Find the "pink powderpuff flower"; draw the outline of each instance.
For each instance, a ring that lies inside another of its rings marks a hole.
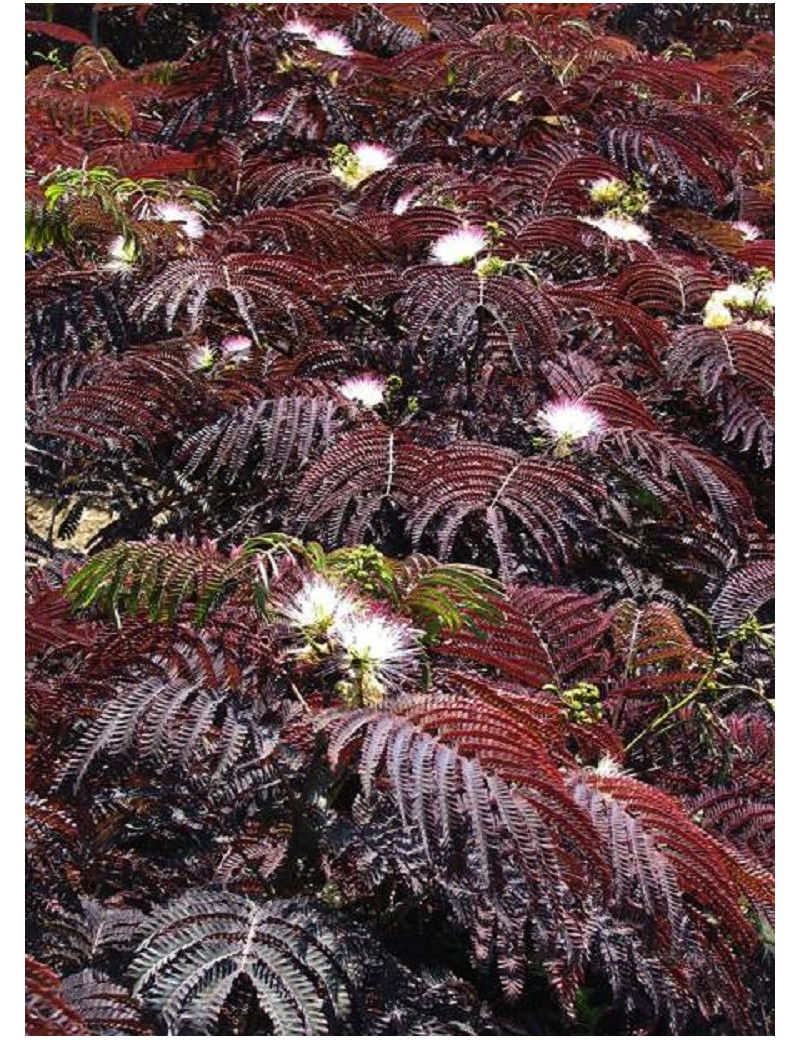
[[[313,45],[319,51],[340,57],[349,57],[353,52],[353,46],[343,34],[336,31],[330,31],[316,32],[310,38]]]
[[[288,34],[304,37],[308,39],[314,39],[318,32],[317,28],[310,22],[305,19],[299,17],[295,17],[286,22],[282,27],[282,31]]]
[[[365,175],[369,175],[383,170],[395,163],[396,157],[394,152],[382,145],[363,142],[355,145],[352,151],[358,163],[359,171]]]
[[[537,420],[550,436],[558,440],[575,441],[603,431],[605,424],[601,414],[579,400],[562,400],[549,403],[537,413]]]
[[[383,403],[386,385],[386,381],[383,377],[371,374],[362,374],[349,378],[339,386],[339,392],[346,398],[369,408],[373,408]]]
[[[241,335],[232,335],[227,337],[222,341],[221,348],[221,352],[224,360],[230,363],[237,364],[247,361],[251,355],[252,342],[248,337]]]
[[[731,226],[742,235],[745,242],[749,242],[759,239],[762,234],[761,230],[756,226],[750,223],[743,221],[736,221]]]
[[[268,124],[280,121],[281,113],[275,109],[260,109],[251,116],[251,122]]]
[[[469,262],[479,253],[488,247],[489,243],[484,230],[477,226],[468,226],[446,234],[437,239],[431,246],[431,257],[440,264],[447,265],[457,265]]]
[[[214,352],[208,344],[195,347],[190,353],[188,359],[189,368],[193,371],[208,371],[213,367],[215,360]]]

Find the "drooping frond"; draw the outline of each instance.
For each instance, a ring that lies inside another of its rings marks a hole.
[[[745,773],[729,782],[711,787],[688,801],[687,807],[695,821],[706,830],[730,843],[769,871],[774,870],[775,810],[774,780],[763,770],[759,770],[751,777]]]
[[[78,646],[89,647],[92,642],[93,631],[90,625],[72,616],[69,602],[59,589],[46,589],[31,597],[26,604],[25,631],[25,647],[26,659],[48,650]]]
[[[685,626],[674,610],[664,603],[650,602],[639,604],[630,599],[620,601],[614,608],[611,621],[612,661],[611,673],[614,677],[609,694],[608,703],[620,731],[626,734],[644,734],[651,722],[670,704],[701,688],[710,660],[708,653],[694,643]]]
[[[64,807],[53,800],[28,792],[25,799],[25,846],[29,883],[32,888],[37,878],[46,878],[61,874],[75,858],[79,843],[78,829],[74,819],[65,811]]]
[[[739,441],[743,452],[755,447],[761,456],[765,468],[772,465],[774,454],[775,422],[775,403],[773,393],[755,388],[727,383],[721,387],[719,395],[720,424],[723,440],[730,443]]]
[[[581,214],[586,212],[589,195],[589,185],[596,180],[616,178],[624,175],[619,166],[602,156],[584,151],[580,146],[561,140],[544,146],[518,160],[510,169],[511,176],[505,179],[499,191],[504,201],[529,208],[542,215]]]
[[[328,738],[328,756],[334,765],[349,758],[359,747],[358,772],[365,796],[386,787],[406,831],[412,830],[429,863],[447,883],[463,889],[463,908],[479,957],[492,957],[492,944],[481,928],[481,917],[499,914],[506,920],[498,924],[507,944],[502,969],[510,993],[517,992],[519,964],[511,952],[525,934],[520,902],[540,908],[534,926],[538,942],[547,945],[570,921],[567,878],[582,870],[565,849],[555,846],[555,827],[575,836],[580,833],[582,816],[566,797],[560,775],[541,742],[530,747],[529,756],[538,764],[534,773],[517,764],[511,746],[520,747],[512,730],[504,730],[505,743],[494,748],[494,741],[480,727],[480,720],[491,716],[491,709],[476,710],[476,705],[450,698],[431,698],[409,703],[401,715],[367,711],[339,713],[321,721]],[[447,734],[458,732],[460,719],[477,725],[475,746],[468,742],[468,727],[458,751],[428,731],[444,727]],[[531,784],[523,790],[511,786],[503,777],[503,767],[513,770],[509,779]],[[485,748],[489,761],[487,768],[476,748]]]
[[[263,157],[254,157],[245,163],[242,181],[242,189],[255,206],[272,207],[292,204],[301,201],[327,207],[333,204],[338,194],[337,183],[328,171],[312,160],[298,160],[273,163],[265,161]]]
[[[85,970],[65,978],[62,984],[63,997],[75,1008],[93,1035],[149,1035],[149,1028],[142,1022],[140,1001],[124,987],[113,982],[102,972]]]
[[[705,655],[696,648],[685,627],[672,608],[663,603],[653,602],[639,606],[634,600],[623,600],[614,606],[612,628],[615,655],[626,677],[641,675],[662,668],[683,668],[698,660],[702,661]]]
[[[729,940],[745,949],[754,948],[757,944],[755,930],[746,910],[756,910],[771,917],[774,903],[774,883],[765,870],[748,862],[687,819],[684,809],[671,797],[638,780],[623,776],[604,776],[596,771],[588,783],[608,803],[617,803],[633,815],[652,837],[675,873],[681,891],[716,918],[719,927]]]
[[[143,321],[163,310],[166,329],[172,329],[179,311],[185,306],[189,330],[196,330],[213,293],[222,293],[232,298],[238,314],[256,340],[258,339],[257,323],[262,316],[282,320],[292,332],[292,340],[304,335],[321,335],[321,328],[313,307],[306,301],[324,298],[326,294],[324,282],[312,264],[284,256],[266,256],[245,253],[220,256],[209,253],[201,253],[193,257],[172,261],[144,287],[132,304],[133,312]]]
[[[407,513],[417,488],[419,471],[430,455],[426,450],[414,444],[405,432],[389,430],[378,425],[369,425],[339,439],[309,466],[295,490],[293,500],[294,529],[301,531],[309,527],[318,527],[322,520],[326,538],[332,545],[344,538],[351,544],[362,540],[375,514],[383,502],[392,502]]]
[[[752,900],[747,909],[769,915],[772,895],[766,872],[754,864],[747,865],[690,821],[676,801],[631,778],[598,769],[575,778],[575,798],[590,814],[611,860],[616,883],[610,911],[601,912],[602,940],[590,924],[587,933],[589,958],[608,976],[618,999],[629,992],[632,980],[652,1004],[654,1018],[667,1017],[672,1032],[680,1032],[686,1017],[689,995],[701,1005],[705,1016],[721,1015],[736,1023],[734,1027],[745,1031],[752,1025],[743,976],[735,967],[735,950],[753,949],[757,941],[755,929],[736,894],[744,883]],[[652,923],[646,932],[631,925],[644,916]],[[713,931],[709,933],[709,919],[713,919]]]
[[[337,1026],[346,1025],[352,1014],[364,952],[362,939],[348,934],[339,922],[312,904],[284,900],[256,903],[230,892],[195,889],[154,913],[146,923],[146,933],[130,969],[136,990],[171,1031],[192,1030],[202,1034],[215,1031],[220,1016],[237,983],[246,983],[252,989],[263,1017],[263,1026],[270,1035],[336,1035]]]
[[[85,896],[80,899],[80,912],[73,912],[59,907],[49,922],[46,944],[53,962],[70,968],[85,967],[97,964],[110,955],[124,953],[131,945],[142,916],[141,911],[104,905],[95,900]]]
[[[213,759],[215,774],[221,775],[237,762],[252,735],[250,726],[238,718],[228,691],[208,688],[178,680],[143,679],[120,691],[106,706],[95,721],[89,725],[66,760],[60,774],[61,780],[77,789],[98,757],[133,753],[137,759],[150,759],[166,767],[188,768],[196,758]]]
[[[26,273],[26,337],[37,357],[42,357],[70,349],[88,351],[100,344],[107,347],[125,345],[129,338],[127,315],[117,290],[107,279],[99,278],[91,272],[75,270],[61,259],[52,259]]]
[[[72,577],[67,587],[68,595],[76,606],[84,607],[97,603],[109,614],[121,608],[132,614],[143,612],[153,620],[174,618],[184,602],[199,599],[208,594],[210,589],[221,589],[229,565],[224,556],[212,547],[185,546],[181,544],[152,542],[138,545],[124,544],[98,553]]]
[[[696,383],[702,395],[716,402],[721,413],[724,440],[731,441],[740,438],[745,451],[756,443],[766,466],[772,462],[774,429],[774,341],[771,336],[743,328],[726,329],[688,328],[677,335],[665,358],[669,375],[679,384]]]
[[[380,259],[383,251],[365,228],[354,220],[334,213],[320,212],[305,205],[261,209],[247,216],[223,225],[213,232],[213,241],[227,252],[254,252],[258,251],[300,255],[320,263],[332,261],[354,263]]]
[[[726,579],[713,604],[711,614],[718,629],[723,632],[731,631],[773,599],[775,594],[775,568],[774,561],[767,559],[755,559],[745,562],[743,566],[731,572]]]
[[[721,330],[706,328],[688,328],[677,335],[665,358],[670,376],[681,383],[694,373],[703,394],[710,394],[725,378],[738,377],[771,391],[774,386],[774,340],[769,336],[742,328]]]
[[[501,593],[501,585],[485,571],[465,564],[442,564],[432,558],[419,554],[415,554],[392,567],[400,608],[410,615],[416,625],[425,630],[428,636],[435,639],[445,631],[456,631],[465,628],[474,633],[484,633],[486,624],[491,625],[503,619],[504,613],[496,602]]]
[[[582,681],[597,681],[605,671],[607,658],[601,644],[609,622],[608,614],[601,607],[596,598],[565,590],[546,588],[519,587],[511,591],[510,600],[512,607],[524,618],[544,647],[553,671],[552,681],[567,689]]]
[[[593,320],[608,321],[621,342],[632,341],[654,367],[658,367],[658,352],[668,344],[668,335],[663,324],[646,313],[643,309],[619,297],[593,287],[579,287],[568,285],[548,288],[546,295],[548,300],[564,311],[586,310]]]
[[[663,104],[640,118],[626,116],[606,120],[601,133],[601,147],[607,156],[627,170],[654,176],[679,199],[689,198],[701,208],[711,209],[721,207],[732,198],[735,185],[731,173],[736,170],[740,146],[733,134],[725,130],[719,121],[706,114],[697,105],[689,112],[675,105]]]
[[[454,360],[453,350],[463,353],[463,340],[475,333],[475,324],[484,314],[500,329],[516,368],[524,372],[530,367],[531,356],[551,353],[555,348],[557,333],[554,310],[544,295],[525,282],[501,275],[482,278],[471,271],[454,268],[415,268],[410,274],[402,309],[412,339],[425,345],[430,358],[444,367]]]
[[[109,446],[131,451],[139,447],[151,448],[161,439],[169,439],[174,432],[173,423],[190,407],[196,407],[202,399],[202,387],[190,371],[185,353],[179,350],[164,350],[156,347],[135,349],[116,362],[108,362],[82,385],[69,390],[54,405],[32,412],[32,433],[38,437],[57,438],[65,444],[71,444],[95,450],[106,450]],[[142,392],[143,384],[147,386],[147,392]]]
[[[484,524],[504,577],[514,576],[514,561],[508,517],[520,523],[540,559],[555,575],[573,553],[581,523],[590,522],[596,511],[601,494],[598,488],[567,464],[535,458],[523,458],[508,449],[464,442],[453,446],[436,455],[419,477],[425,496],[414,509],[409,530],[415,547],[429,533],[443,558],[449,558],[460,529],[470,515],[477,514]]]
[[[746,486],[736,473],[715,455],[675,435],[643,430],[610,431],[602,437],[601,451],[613,466],[647,490],[663,508],[676,511],[677,515],[690,515],[697,510],[697,503],[710,510],[715,522],[724,530],[739,531],[753,515],[753,504]]]
[[[625,267],[617,279],[617,288],[623,297],[649,313],[660,314],[686,314],[700,311],[713,291],[719,287],[718,280],[702,268],[688,267],[676,267],[660,261],[639,260]]]
[[[109,615],[115,616],[120,609],[132,614],[142,613],[154,621],[173,621],[184,604],[196,603],[195,621],[201,623],[212,608],[217,607],[224,597],[239,590],[255,596],[254,586],[260,586],[259,596],[269,587],[269,576],[264,561],[273,569],[277,560],[289,556],[302,545],[290,537],[277,534],[248,539],[237,553],[227,556],[211,544],[196,545],[189,542],[167,542],[122,543],[96,554],[69,579],[66,591],[73,605],[85,608],[96,603]]]
[[[246,405],[206,426],[189,437],[181,449],[181,460],[185,460],[183,473],[191,479],[199,475],[231,485],[239,481],[245,471],[250,477],[257,473],[263,480],[270,476],[286,474],[288,467],[301,467],[336,435],[341,424],[337,416],[339,409],[334,398],[320,396],[285,396]]]
[[[574,593],[567,589],[520,586],[511,589],[505,599],[494,604],[500,615],[500,620],[490,620],[475,631],[459,631],[449,634],[436,649],[437,653],[473,661],[496,671],[502,676],[538,687],[553,685],[566,690],[582,682],[598,682],[608,667],[607,653],[600,646],[610,619],[594,598]]]

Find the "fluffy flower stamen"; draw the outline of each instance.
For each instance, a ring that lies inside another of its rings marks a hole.
[[[758,317],[769,317],[775,308],[774,281],[766,281],[758,284],[732,284],[721,290],[717,290],[711,294],[704,308],[704,326],[708,328],[727,329],[733,322],[733,311],[742,310],[749,310]]]
[[[605,424],[600,413],[579,401],[564,400],[549,403],[537,413],[537,420],[550,436],[559,441],[573,442],[603,431]]]
[[[125,274],[132,270],[137,256],[136,241],[119,234],[108,245],[107,252],[109,259],[103,266],[105,270]]]
[[[414,630],[404,621],[377,613],[360,615],[352,614],[343,617],[335,623],[332,634],[342,651],[347,666],[354,679],[362,684],[362,700],[379,699],[385,689],[402,680],[417,663],[419,650],[416,642]]]
[[[483,229],[476,226],[468,226],[442,236],[435,241],[431,247],[431,258],[441,264],[449,266],[463,264],[470,261],[489,246],[489,241]]]
[[[393,151],[382,145],[363,142],[355,145],[352,150],[346,145],[337,145],[333,150],[331,156],[331,173],[348,187],[353,188],[372,175],[391,166],[397,160]]]
[[[616,178],[601,178],[592,182],[589,187],[589,195],[591,200],[599,205],[608,206],[616,205],[622,199],[628,187],[625,182]]]
[[[627,217],[606,215],[599,217],[578,217],[580,221],[586,224],[597,228],[613,239],[628,242],[636,242],[643,245],[649,245],[651,241],[650,233],[643,227]]]
[[[234,364],[239,364],[249,360],[251,354],[252,342],[248,337],[241,335],[232,335],[227,337],[222,341],[221,348],[221,352],[224,359],[228,362]]]
[[[316,27],[310,22],[302,18],[297,17],[291,19],[283,25],[283,31],[288,34],[304,37],[308,39],[312,39],[317,35],[318,31]]]
[[[395,203],[392,210],[393,214],[399,216],[405,214],[413,204],[416,197],[416,192],[412,191],[408,191],[400,196]]]
[[[762,232],[758,227],[750,223],[743,221],[736,221],[731,226],[742,235],[745,242],[753,241],[762,237]]]
[[[370,374],[366,374],[351,377],[339,386],[339,392],[346,398],[372,409],[383,402],[386,386],[386,380],[382,377]]]
[[[353,151],[361,171],[368,175],[384,170],[393,164],[397,160],[394,152],[382,145],[363,142],[355,145]]]
[[[347,593],[321,576],[314,576],[304,582],[302,586],[279,611],[292,627],[315,638],[329,635],[332,629],[344,623],[358,608],[356,601]]]
[[[190,353],[188,359],[190,371],[208,371],[214,366],[215,360],[214,352],[208,344],[195,347]]]
[[[353,54],[353,46],[345,36],[338,32],[330,30],[331,31],[315,32],[310,37],[311,41],[316,49],[322,52],[341,57],[348,57]]]

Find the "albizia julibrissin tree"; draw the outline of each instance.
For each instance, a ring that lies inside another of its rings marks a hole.
[[[28,1032],[37,1035],[294,1035],[771,1033],[773,1029],[773,395],[774,371],[773,46],[771,5],[461,4],[212,5],[200,18],[191,5],[70,5],[66,26],[29,4],[28,39],[43,43],[27,75],[26,223],[29,498],[27,604]],[[104,30],[119,42],[127,67],[104,46]]]

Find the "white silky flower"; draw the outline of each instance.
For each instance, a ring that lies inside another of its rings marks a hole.
[[[386,385],[386,380],[382,377],[376,375],[366,374],[351,377],[339,386],[339,392],[345,397],[369,408],[373,408],[383,403]]]
[[[599,217],[578,217],[580,221],[586,224],[597,228],[615,240],[630,242],[637,242],[643,245],[649,245],[651,241],[650,233],[646,229],[627,217],[606,215]]]
[[[199,214],[189,207],[176,202],[162,202],[155,205],[153,209],[154,218],[164,222],[178,224],[185,235],[192,239],[199,239],[203,237],[204,231],[202,220]]]
[[[488,239],[483,229],[476,226],[469,226],[446,234],[437,239],[431,246],[431,257],[440,264],[447,265],[456,265],[465,263],[471,260],[489,245]]]
[[[312,43],[317,50],[336,56],[345,57],[352,55],[353,51],[352,45],[346,37],[341,33],[334,31],[315,32],[310,38]]]
[[[366,176],[386,169],[396,161],[396,157],[393,151],[381,145],[363,142],[355,145],[352,151],[358,163],[359,171]]]
[[[310,21],[297,17],[291,19],[283,25],[283,32],[290,34],[312,39],[317,35],[318,31],[316,27]]]
[[[600,432],[606,427],[602,416],[594,409],[578,401],[563,400],[551,402],[536,414],[540,426],[556,439],[573,441],[583,439],[591,434]]]
[[[756,319],[754,320],[746,321],[742,327],[748,330],[773,338],[775,337],[775,328],[766,321]]]
[[[707,303],[704,309],[704,317],[703,324],[705,328],[722,329],[729,327],[733,322],[733,317],[727,306],[719,300],[711,298]]]
[[[396,161],[395,153],[384,145],[362,142],[357,144],[351,149],[344,145],[337,146],[333,149],[331,159],[331,174],[342,182],[349,188],[354,188],[375,173],[386,169]]]
[[[361,675],[365,675],[382,684],[390,684],[404,677],[416,664],[419,651],[415,638],[415,631],[404,621],[377,613],[343,615],[334,624],[332,634],[345,656],[347,664]]]
[[[744,308],[751,306],[755,298],[755,291],[752,287],[741,284],[731,284],[726,289],[718,291],[712,294],[710,300],[716,300],[723,305]]]
[[[348,593],[337,587],[321,576],[313,576],[305,581],[301,588],[284,604],[278,610],[290,625],[301,631],[311,631],[317,634],[328,634],[333,628],[344,623],[358,607],[357,603]]]
[[[762,286],[758,295],[758,300],[763,302],[769,309],[774,310],[775,308],[775,282],[771,281]]]
[[[734,283],[721,290],[717,290],[711,294],[704,308],[704,326],[711,328],[727,328],[733,323],[732,310],[747,310],[752,309],[754,313],[762,317],[767,317],[775,308],[775,283],[773,281],[761,285],[758,289],[753,285]]]

